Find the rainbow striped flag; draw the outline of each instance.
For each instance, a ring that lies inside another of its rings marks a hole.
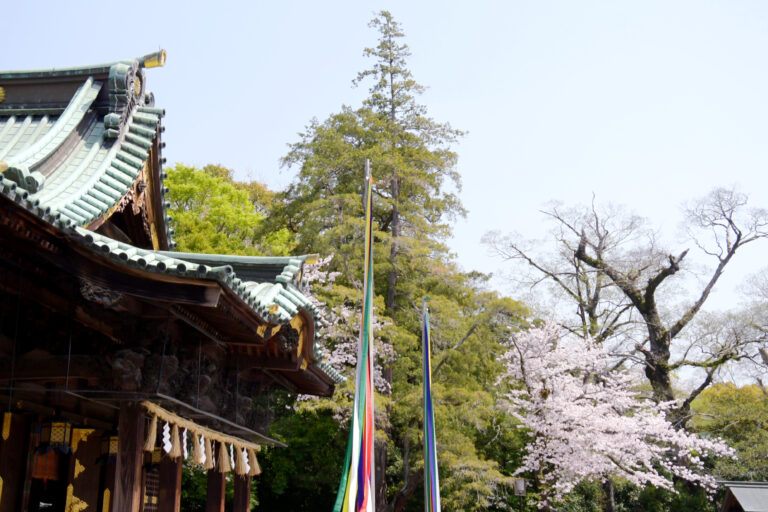
[[[423,365],[424,381],[423,396],[424,418],[423,422],[424,428],[424,470],[425,512],[440,512],[441,508],[440,503],[439,478],[438,473],[436,441],[433,403],[432,396],[431,361],[431,348],[429,318],[429,311],[424,300],[423,306]]]
[[[332,512],[375,512],[374,425],[373,374],[373,335],[372,331],[373,277],[372,232],[372,181],[366,161],[367,177],[365,203],[365,244],[364,293],[356,376],[356,386],[351,429],[346,451],[345,461],[336,501]]]

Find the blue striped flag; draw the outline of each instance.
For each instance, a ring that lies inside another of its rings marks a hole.
[[[431,349],[429,315],[425,299],[423,306],[423,360],[424,386],[423,390],[424,460],[424,470],[425,512],[440,512],[440,497],[435,428],[434,412],[432,396],[431,361]]]

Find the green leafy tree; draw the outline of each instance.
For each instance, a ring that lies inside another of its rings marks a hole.
[[[186,252],[251,255],[288,255],[294,245],[292,237],[287,229],[279,229],[267,233],[261,230],[264,224],[265,214],[257,209],[257,201],[269,197],[266,187],[257,183],[241,184],[234,181],[232,171],[221,166],[208,165],[202,169],[177,164],[169,171],[165,183],[169,188],[170,214],[173,219],[179,251]],[[268,209],[271,203],[261,203],[261,207]]]
[[[694,415],[691,428],[701,433],[724,438],[737,452],[737,459],[718,459],[715,463],[715,474],[722,479],[737,480],[768,481],[768,397],[759,386],[753,385],[738,387],[732,383],[716,384],[702,392],[692,404]]]
[[[275,421],[270,431],[274,437],[285,442],[289,445],[286,449],[277,448],[268,450],[261,459],[262,475],[256,480],[261,510],[288,510],[295,511],[332,510],[334,499],[333,490],[338,487],[338,468],[342,465],[347,439],[340,429],[330,410],[305,408],[293,414],[287,414]]]

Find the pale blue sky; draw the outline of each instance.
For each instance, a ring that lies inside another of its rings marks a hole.
[[[652,1],[366,2],[67,2],[55,1],[9,2],[1,2],[2,34],[0,70],[93,64],[142,55],[163,47],[169,52],[166,67],[149,70],[148,85],[167,112],[165,139],[167,161],[201,165],[215,161],[278,188],[292,179],[289,171],[279,171],[278,160],[312,117],[323,119],[343,104],[358,105],[366,91],[351,88],[351,79],[367,65],[361,49],[374,44],[377,36],[366,24],[376,10],[389,9],[404,28],[412,51],[411,68],[417,80],[430,88],[422,99],[435,119],[469,132],[456,148],[464,181],[462,197],[470,215],[457,226],[453,247],[463,268],[495,271],[502,263],[488,257],[478,238],[489,229],[517,230],[533,237],[543,230],[537,210],[548,201],[588,202],[594,191],[599,201],[615,201],[657,221],[673,234],[682,200],[701,195],[716,185],[736,184],[751,194],[754,204],[768,207],[768,65],[768,3],[756,1]],[[732,287],[743,273],[761,265],[764,248],[754,248],[725,286]]]

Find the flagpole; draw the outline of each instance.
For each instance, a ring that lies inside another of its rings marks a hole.
[[[336,501],[332,512],[375,512],[375,476],[374,441],[375,434],[374,415],[372,307],[373,301],[373,258],[372,235],[372,183],[370,163],[366,158],[365,167],[365,182],[363,194],[363,207],[365,214],[365,234],[363,296],[357,366],[355,380],[355,391],[349,439],[345,456],[345,461]]]
[[[368,184],[371,178],[370,160],[366,158],[364,166],[364,174],[365,172],[364,180],[363,195],[362,199],[363,203],[363,209],[365,213],[367,207],[368,201]]]

